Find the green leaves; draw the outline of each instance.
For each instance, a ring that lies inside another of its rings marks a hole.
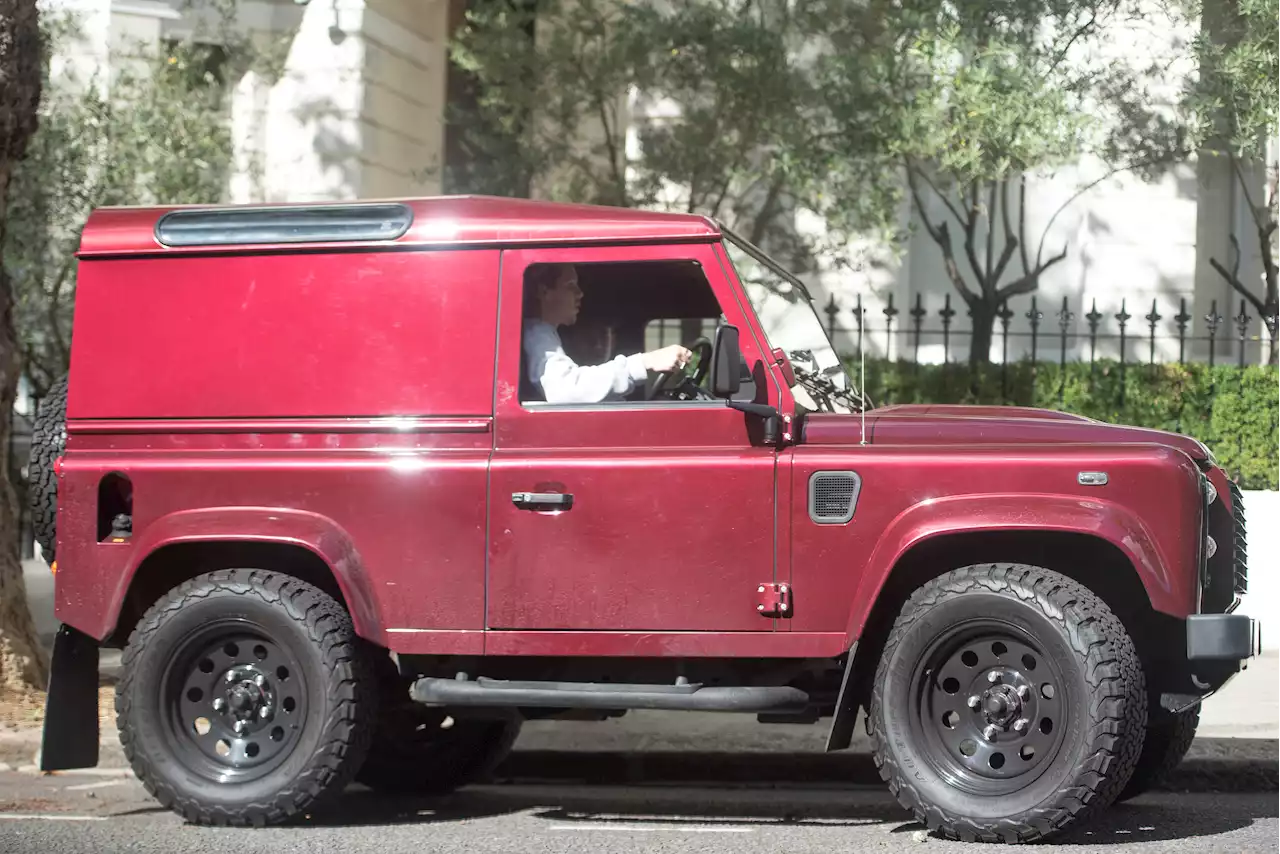
[[[244,58],[202,44],[171,44],[167,50],[134,49],[113,59],[111,79],[79,79],[67,73],[45,81],[38,130],[13,177],[7,214],[9,226],[2,259],[12,278],[15,292],[15,320],[27,372],[39,391],[67,369],[75,285],[75,253],[84,222],[93,207],[108,205],[209,203],[223,200],[232,165],[232,143],[224,77],[226,65]],[[73,20],[45,15],[46,44],[54,50],[76,34]]]
[[[892,403],[948,403],[1026,405],[1080,414],[1106,422],[1146,427],[1185,434],[1203,441],[1244,489],[1280,489],[1280,462],[1277,451],[1277,424],[1280,420],[1280,385],[1276,367],[1191,364],[1128,364],[1122,369],[1116,361],[1100,360],[1093,366],[1079,362],[1065,364],[1017,362],[1004,366],[983,364],[974,374],[966,364],[933,365],[867,360],[867,394],[880,405]]]

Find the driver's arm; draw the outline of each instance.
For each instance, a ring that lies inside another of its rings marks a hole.
[[[526,330],[525,346],[530,379],[540,386],[547,403],[593,403],[603,401],[611,394],[624,395],[647,378],[644,354],[620,355],[605,363],[592,366],[580,366],[564,353],[560,340],[553,327],[537,323]]]

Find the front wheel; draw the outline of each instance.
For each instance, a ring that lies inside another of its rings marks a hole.
[[[1130,780],[1117,800],[1125,801],[1138,796],[1163,784],[1182,761],[1193,743],[1199,722],[1200,710],[1199,705],[1174,715],[1163,711],[1153,716],[1149,724],[1141,755]]]
[[[376,685],[345,608],[319,589],[290,577],[265,571],[236,569],[204,574],[170,591],[149,609],[134,631],[124,652],[116,705],[121,742],[137,777],[159,802],[197,824],[260,826],[279,823],[308,810],[339,792],[351,780],[367,750],[376,709]]]
[[[868,718],[880,773],[898,800],[935,834],[964,841],[1021,842],[1047,837],[1092,812],[1109,806],[1128,782],[1142,746],[1146,717],[1145,680],[1134,645],[1118,618],[1090,590],[1058,573],[1024,565],[995,564],[960,568],[925,584],[911,596],[894,623],[877,669]]]

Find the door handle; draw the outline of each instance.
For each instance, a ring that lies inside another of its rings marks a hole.
[[[554,509],[558,508],[568,510],[573,506],[573,494],[517,492],[511,495],[512,502],[517,508],[531,510]]]

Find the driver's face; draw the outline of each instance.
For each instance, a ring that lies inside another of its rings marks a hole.
[[[572,325],[577,319],[583,294],[579,286],[576,271],[571,267],[565,267],[552,286],[544,294],[542,302],[542,311],[544,320],[555,325]]]

